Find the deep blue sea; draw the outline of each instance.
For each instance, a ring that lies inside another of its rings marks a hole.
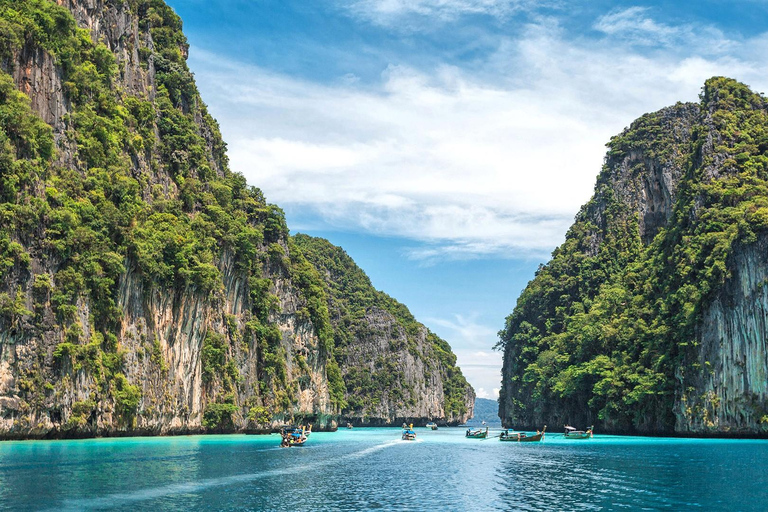
[[[348,511],[371,510],[455,511],[570,510],[685,510],[768,511],[768,440],[711,440],[596,436],[590,440],[565,440],[560,434],[548,434],[542,443],[525,444],[465,439],[463,428],[433,430],[417,428],[417,442],[400,441],[400,429],[358,429],[312,434],[305,447],[280,449],[278,436],[212,436],[12,442],[0,442],[0,510],[205,510]]]

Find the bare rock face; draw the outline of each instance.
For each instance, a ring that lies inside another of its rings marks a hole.
[[[609,156],[607,164],[618,171],[612,177],[616,192],[625,204],[633,205],[633,209],[637,211],[640,237],[646,245],[651,242],[661,228],[666,226],[672,215],[678,186],[685,170],[685,159],[690,148],[691,132],[699,114],[699,106],[695,104],[680,104],[663,109],[659,113],[660,129],[671,136],[663,155],[646,152],[633,151],[619,162],[615,162]]]
[[[139,55],[139,40],[142,36],[138,26],[139,20],[131,11],[128,2],[108,2],[101,0],[57,0],[57,3],[69,9],[80,27],[89,30],[93,41],[104,43],[114,53],[121,70],[121,84],[129,94],[154,98],[154,72],[153,59],[150,57],[146,71],[141,67]],[[151,36],[147,32],[143,37],[145,46],[149,49],[153,48]],[[185,45],[184,52],[189,49]]]
[[[32,107],[41,117],[47,123],[55,127],[63,127],[63,116],[68,112],[68,104],[63,92],[61,73],[52,56],[40,48],[25,47],[19,55],[17,60],[18,64],[13,72],[14,80],[18,85],[20,90],[32,99]]]
[[[682,103],[661,110],[654,115],[654,127],[664,134],[664,145],[651,142],[650,147],[632,149],[608,153],[603,170],[598,178],[595,197],[582,211],[583,216],[598,227],[590,235],[589,255],[596,255],[607,225],[605,212],[607,201],[605,195],[609,194],[626,208],[627,216],[636,215],[639,233],[644,245],[650,243],[661,228],[665,227],[672,216],[678,186],[684,174],[691,145],[691,133],[700,116],[700,110],[698,104]]]
[[[170,293],[160,290],[146,290],[139,275],[130,271],[120,283],[120,301],[124,314],[122,336],[128,379],[142,384],[144,412],[138,419],[136,429],[162,434],[202,430],[202,419],[206,404],[219,400],[226,393],[203,382],[201,355],[205,337],[213,333],[237,339],[231,346],[231,358],[235,362],[239,379],[237,387],[237,403],[245,404],[250,398],[259,396],[259,370],[255,356],[259,349],[252,340],[238,338],[245,328],[243,319],[248,317],[247,306],[250,300],[242,275],[236,271],[231,255],[225,254],[220,263],[225,287],[223,293],[214,300],[188,289],[180,293]],[[282,276],[269,276],[275,282],[274,295],[279,301],[279,312],[272,317],[281,334],[281,348],[285,351],[287,380],[298,384],[292,407],[284,413],[289,417],[293,414],[319,419],[318,428],[331,427],[333,411],[330,404],[324,359],[320,355],[319,343],[313,324],[297,317],[297,311],[305,305],[299,291]],[[248,429],[247,410],[233,418],[235,429]],[[308,367],[303,370],[293,363],[297,355],[305,355]],[[155,344],[159,347],[160,358],[149,355]]]
[[[428,338],[428,330],[422,327],[411,340],[393,315],[382,309],[371,307],[364,317],[366,327],[345,352],[341,372],[349,377],[350,373],[370,375],[376,387],[372,397],[363,395],[364,407],[344,413],[346,418],[356,424],[375,426],[399,425],[403,423],[420,424],[435,420],[444,424],[461,424],[471,417],[474,404],[474,392],[470,387],[464,395],[464,413],[446,412],[446,398],[443,385],[443,367],[435,360],[434,350]],[[349,401],[355,398],[354,388],[347,396]]]
[[[678,432],[704,433],[711,432],[723,432],[737,435],[759,432],[766,427],[766,405],[768,401],[768,258],[768,239],[762,237],[757,243],[739,247],[732,256],[731,263],[733,273],[703,316],[700,328],[700,346],[696,363],[700,371],[688,378],[681,370],[676,377],[685,385],[675,406],[676,423],[675,428]]]

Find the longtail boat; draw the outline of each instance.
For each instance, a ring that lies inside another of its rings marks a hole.
[[[284,447],[303,446],[311,432],[311,424],[308,429],[303,426],[286,426],[281,429],[282,440],[280,446]]]
[[[433,422],[430,422],[426,424],[425,427],[430,429],[433,430],[438,430],[438,428],[437,424]]]
[[[587,439],[593,437],[593,430],[594,426],[590,426],[586,431],[580,431],[571,426],[567,425],[566,424],[565,429],[564,437],[568,439]]]
[[[539,431],[534,435],[529,435],[525,433],[521,432],[509,432],[509,429],[505,430],[500,434],[499,439],[500,441],[517,442],[537,442],[542,440],[545,434],[546,428],[546,424],[543,429],[544,430]]]
[[[479,429],[475,430],[467,429],[465,436],[467,438],[479,439],[483,439],[487,438],[489,429],[486,425],[485,430]]]
[[[414,430],[413,429],[413,425],[411,424],[403,428],[403,430],[401,439],[411,441],[416,439],[416,434]]]

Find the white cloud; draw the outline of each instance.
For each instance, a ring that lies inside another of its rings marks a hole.
[[[450,338],[460,341],[462,346],[475,349],[468,352],[467,355],[473,358],[473,362],[479,363],[483,363],[489,358],[494,358],[499,354],[496,352],[488,352],[481,350],[493,345],[487,341],[496,337],[496,330],[490,328],[477,322],[477,315],[473,315],[469,317],[459,314],[455,314],[453,319],[437,318],[431,318],[424,320],[430,325],[438,326],[449,330],[452,334]]]
[[[726,51],[736,46],[735,42],[731,41],[718,29],[712,26],[688,23],[676,25],[672,25],[658,22],[649,15],[650,8],[634,6],[624,9],[616,9],[598,19],[593,28],[606,34],[637,44],[651,46],[661,45],[671,47],[680,46],[684,48],[688,45],[695,44],[698,51],[703,51],[717,53]]]
[[[635,6],[624,9],[615,10],[599,18],[595,24],[594,28],[607,34],[635,38],[641,41],[651,43],[659,40],[670,41],[676,38],[684,32],[688,32],[687,27],[677,27],[659,23],[646,15],[649,8]]]
[[[498,50],[473,73],[446,65],[420,70],[396,62],[383,71],[380,83],[363,87],[351,76],[327,85],[281,75],[196,50],[191,54],[197,79],[229,143],[232,167],[264,190],[270,201],[312,212],[327,224],[340,229],[406,237],[423,243],[411,253],[414,258],[466,258],[489,254],[516,257],[533,252],[539,256],[559,243],[578,208],[588,199],[603,159],[605,143],[640,114],[683,100],[695,100],[705,79],[715,74],[732,76],[765,91],[765,36],[742,42],[733,53],[715,56],[693,53],[695,47],[641,54],[632,44],[624,44],[603,17],[598,23],[606,35],[601,39],[568,39],[554,19],[527,26],[518,36],[499,39]],[[688,32],[654,22],[643,9],[614,12],[613,26],[635,26],[635,32],[686,39]],[[472,4],[490,9],[493,2],[441,2],[434,0],[407,4],[424,9]],[[735,44],[711,35],[711,46],[726,48]],[[406,4],[395,1],[392,10]]]
[[[493,388],[490,392],[483,388],[477,388],[475,390],[477,398],[494,399],[498,399],[499,392],[499,388]]]

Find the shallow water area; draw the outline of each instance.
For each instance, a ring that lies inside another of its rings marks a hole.
[[[0,509],[15,510],[355,510],[605,510],[622,509],[679,510],[683,509],[765,511],[768,507],[768,440],[717,440],[597,436],[587,440],[568,440],[556,433],[548,433],[542,443],[499,442],[497,438],[465,440],[463,428],[417,429],[417,441],[401,441],[399,428],[358,428],[330,433],[314,432],[304,447],[279,449],[280,436],[215,436],[10,442],[0,443]]]

